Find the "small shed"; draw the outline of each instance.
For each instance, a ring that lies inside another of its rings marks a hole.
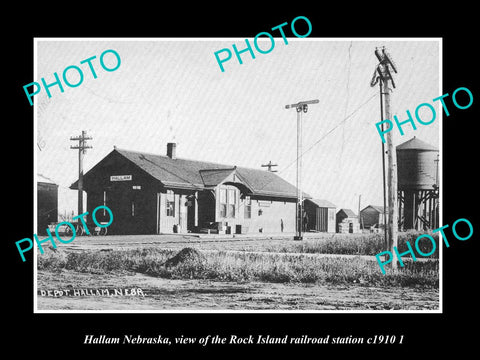
[[[375,205],[369,205],[360,211],[360,223],[364,229],[370,229],[373,227],[378,228],[384,224],[384,207]]]
[[[54,183],[51,179],[37,173],[37,234],[45,234],[49,224],[54,223],[58,221],[58,185]]]
[[[351,209],[340,209],[336,215],[336,229],[338,233],[361,233],[358,217]]]
[[[313,231],[335,233],[335,218],[336,206],[330,202],[326,200],[320,199],[304,199],[304,208],[307,218],[306,231]]]

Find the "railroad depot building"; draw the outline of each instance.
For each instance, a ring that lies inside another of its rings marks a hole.
[[[264,170],[224,165],[200,161],[176,158],[176,143],[167,143],[167,156],[130,151],[116,148],[86,173],[83,178],[83,189],[87,194],[87,222],[92,222],[90,215],[97,206],[104,205],[111,209],[114,219],[108,230],[109,234],[151,234],[196,232],[229,233],[294,233],[297,191],[296,187],[287,182],[274,173]],[[109,221],[109,214],[100,210],[95,214],[97,221]],[[69,187],[77,189],[78,180]]]

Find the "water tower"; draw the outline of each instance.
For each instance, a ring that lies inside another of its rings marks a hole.
[[[398,190],[399,206],[399,222],[400,228],[422,230],[433,229],[438,227],[439,202],[438,201],[439,194],[438,177],[439,152],[437,148],[414,137],[413,138],[401,144],[396,147],[397,157]]]

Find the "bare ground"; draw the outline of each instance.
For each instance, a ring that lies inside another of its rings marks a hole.
[[[191,279],[168,279],[139,274],[87,274],[63,270],[59,272],[38,271],[37,284],[37,307],[38,311],[49,310],[161,311],[200,310],[198,311],[247,310],[273,311],[280,310],[366,310],[439,310],[439,290],[407,287],[375,287],[358,284],[330,286],[313,284],[249,282],[245,283]],[[65,250],[70,251],[141,248],[155,246],[167,249],[181,249],[188,246],[202,251],[257,252],[266,251],[271,246],[291,243],[291,236],[259,237],[242,236],[235,238],[198,238],[193,235],[172,235],[122,236],[79,236],[72,243],[59,245]],[[111,289],[111,293],[115,289],[140,288],[145,296],[92,296],[88,295],[51,297],[41,295],[40,290],[83,289]],[[328,237],[324,234],[311,236],[323,239]],[[312,256],[340,256],[322,254],[307,254]],[[297,256],[306,254],[298,253],[284,255]],[[374,256],[364,256],[374,261]],[[343,255],[348,258],[356,255]]]
[[[142,310],[153,311],[202,310],[206,311],[215,310],[327,310],[438,310],[439,298],[438,289],[425,289],[390,287],[370,287],[358,285],[344,286],[328,286],[297,284],[287,284],[254,282],[244,283],[212,281],[191,279],[187,280],[157,278],[139,274],[122,275],[114,274],[85,274],[68,271],[54,273],[38,271],[38,290],[85,289],[110,289],[110,296],[63,296],[55,297],[38,295],[37,310],[116,310],[123,311]],[[114,288],[121,289],[141,288],[143,295],[127,296],[112,296]]]

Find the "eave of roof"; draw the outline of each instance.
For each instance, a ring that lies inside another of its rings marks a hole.
[[[324,199],[315,199],[311,198],[313,199],[307,199],[319,207],[330,208],[336,208],[336,205]]]
[[[139,168],[160,182],[166,187],[182,189],[197,190],[205,189],[213,187],[221,183],[234,171],[240,181],[250,190],[253,195],[287,198],[296,198],[297,194],[297,188],[274,173],[264,170],[233,166],[201,161],[178,158],[172,159],[167,156],[160,155],[115,148],[108,156],[115,152],[127,159]],[[217,172],[217,175],[206,175],[208,179],[205,183],[205,174]],[[76,188],[78,180],[69,188]],[[309,194],[304,193],[304,198],[311,198]],[[98,164],[85,174],[86,177]]]

